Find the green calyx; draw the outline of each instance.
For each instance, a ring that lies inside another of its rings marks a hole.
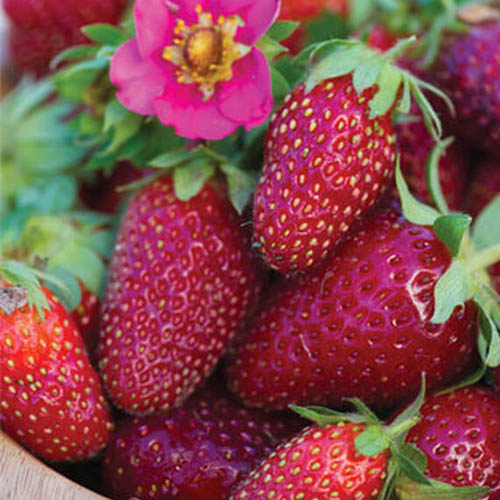
[[[348,74],[352,74],[354,88],[359,95],[366,89],[373,86],[377,87],[376,93],[368,103],[371,111],[370,119],[387,113],[393,108],[403,114],[409,114],[412,95],[422,111],[426,126],[435,139],[439,139],[442,134],[442,126],[438,116],[432,107],[424,92],[429,91],[445,101],[452,114],[455,112],[452,103],[442,91],[394,64],[395,60],[410,48],[416,42],[416,36],[400,40],[393,48],[384,53],[379,52],[366,46],[363,42],[356,40],[343,40],[337,39],[317,44],[309,47],[297,57],[298,63],[308,58],[311,68],[310,73],[306,81],[306,91],[310,91],[313,87],[325,79],[337,77]]]
[[[436,284],[434,292],[434,313],[431,321],[438,324],[447,321],[457,307],[463,307],[466,301],[474,300],[480,311],[480,329],[478,339],[478,348],[484,364],[466,383],[474,383],[485,373],[485,367],[495,367],[500,365],[500,297],[493,288],[487,270],[490,266],[500,261],[500,195],[493,199],[472,224],[472,218],[465,214],[450,212],[440,187],[438,171],[439,159],[451,141],[447,140],[436,145],[429,157],[427,168],[428,185],[432,198],[438,208],[429,207],[412,196],[402,174],[398,160],[396,171],[396,181],[405,217],[414,224],[432,226],[437,237],[448,247],[452,260],[449,267]]]
[[[384,425],[372,411],[360,400],[356,398],[348,400],[358,412],[344,413],[317,406],[301,407],[294,405],[289,405],[291,409],[303,417],[311,420],[320,426],[335,424],[341,425],[348,422],[366,425],[365,429],[355,439],[355,445],[358,453],[367,456],[374,456],[388,451],[390,457],[383,487],[376,500],[390,500],[396,497],[402,500],[426,499],[439,500],[446,500],[454,498],[458,500],[476,500],[488,493],[488,488],[480,487],[473,487],[457,488],[445,483],[432,480],[426,477],[427,459],[424,453],[415,446],[405,442],[408,432],[421,418],[420,409],[424,401],[426,386],[424,373],[422,373],[422,382],[421,389],[416,399],[388,425]]]
[[[0,260],[0,274],[5,281],[23,287],[27,292],[29,307],[35,306],[41,314],[49,306],[40,287],[42,283],[56,293],[69,311],[73,309],[81,302],[81,293],[80,282],[91,292],[97,296],[101,294],[106,269],[104,261],[110,256],[113,239],[113,233],[109,228],[112,218],[88,212],[77,212],[55,215],[39,215],[29,210],[19,210],[7,214],[0,227],[0,245],[2,249]]]

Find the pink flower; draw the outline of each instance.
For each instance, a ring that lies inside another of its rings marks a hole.
[[[112,59],[110,75],[112,83],[119,87],[117,97],[124,106],[139,114],[156,115],[163,124],[173,126],[178,134],[186,138],[216,140],[231,134],[241,125],[248,130],[264,122],[272,108],[272,100],[270,70],[265,56],[254,45],[274,21],[279,11],[280,0],[136,0],[134,10],[137,38],[128,41],[119,48]]]

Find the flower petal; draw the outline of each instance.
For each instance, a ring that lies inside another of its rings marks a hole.
[[[219,140],[233,133],[239,124],[223,116],[217,108],[215,98],[203,102],[200,92],[195,84],[186,85],[175,82],[169,89],[167,93],[155,98],[153,104],[155,112],[161,122],[165,125],[170,125],[174,127],[177,134],[185,138],[194,139]]]
[[[219,111],[227,118],[244,125],[247,130],[263,123],[271,111],[273,102],[269,65],[263,53],[254,47],[251,52],[233,64],[233,77],[230,81],[222,83],[217,93]]]
[[[141,59],[138,44],[136,40],[132,39],[123,44],[116,52],[111,60],[110,77],[112,83],[120,88],[117,93],[118,100],[127,108],[137,113],[142,114],[149,115],[154,113],[152,102],[155,96],[162,94],[168,82],[168,74],[160,69],[151,59]]]
[[[281,4],[281,0],[232,0],[229,2],[225,2],[223,14],[238,14],[246,24],[238,30],[236,37],[237,41],[246,45],[253,45],[261,38],[276,19],[279,13]],[[213,1],[213,3],[223,3],[219,2]],[[228,8],[226,12],[225,4]]]
[[[143,58],[149,57],[155,52],[172,43],[172,35],[176,20],[175,15],[167,5],[166,0],[136,0],[134,8],[134,13],[137,36],[140,51]]]
[[[209,12],[213,14],[215,13],[210,9],[209,4],[212,2],[209,0],[171,0],[178,7],[178,11],[176,15],[181,18],[185,21],[187,25],[196,24],[198,21],[198,15],[195,9],[199,4],[204,12]],[[220,0],[217,0],[217,3],[220,3]]]

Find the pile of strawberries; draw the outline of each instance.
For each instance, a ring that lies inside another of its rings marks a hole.
[[[493,2],[284,0],[279,17],[251,50],[264,56],[269,69],[254,77],[257,89],[272,88],[273,111],[262,124],[250,115],[245,126],[219,140],[183,136],[141,97],[142,112],[129,103],[142,92],[139,85],[117,91],[115,78],[120,51],[138,40],[139,51],[147,51],[144,1],[3,0],[10,22],[10,57],[21,79],[0,104],[2,112],[0,267],[0,426],[29,451],[71,477],[87,476],[84,484],[114,500],[445,500],[500,500],[500,8]],[[173,16],[198,17],[186,39],[182,64],[193,65],[193,82],[179,71],[177,83],[205,93],[185,106],[186,116],[217,119],[202,107],[226,95],[218,91],[232,76],[205,87],[227,55],[243,49],[228,38],[226,22],[236,22],[235,32],[253,22],[278,0],[234,0],[234,17],[211,15],[229,1],[167,1]],[[150,9],[165,8],[165,1],[150,0]],[[178,20],[173,32],[179,37],[186,26]]]

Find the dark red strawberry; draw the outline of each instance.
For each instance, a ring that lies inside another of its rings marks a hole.
[[[71,316],[75,324],[79,330],[83,338],[85,344],[90,355],[93,353],[98,341],[98,326],[100,306],[100,300],[81,283],[81,300],[79,305],[71,312]]]
[[[476,347],[476,308],[469,300],[463,308],[457,308],[445,323],[434,324],[430,321],[434,311],[434,289],[437,281],[451,264],[450,252],[430,228],[412,224],[404,219],[396,202],[386,202],[369,213],[356,230],[351,231],[331,257],[319,268],[304,275],[280,279],[253,319],[247,335],[232,352],[227,369],[227,378],[230,386],[248,405],[276,409],[283,408],[290,404],[322,404],[339,408],[346,407],[345,397],[358,397],[378,410],[391,408],[404,403],[418,392],[421,371],[427,372],[429,388],[443,387],[465,376],[478,362]]]
[[[475,147],[489,152],[494,155],[499,156],[500,126],[500,58],[497,50],[500,45],[500,21],[492,15],[493,20],[471,25],[470,30],[466,33],[449,34],[444,37],[444,43],[440,50],[440,54],[430,74],[435,78],[438,85],[448,93],[456,108],[456,118],[453,122],[455,133]]]
[[[21,70],[32,72],[40,76],[48,72],[50,62],[61,50],[76,44],[85,43],[86,39],[80,29],[83,26],[97,22],[116,23],[124,9],[127,0],[84,0],[76,2],[61,2],[57,0],[3,0],[3,6],[13,26],[11,32],[10,47],[13,64]]]
[[[101,375],[109,394],[118,407],[134,414],[147,414],[181,404],[209,374],[233,338],[241,322],[254,303],[261,286],[260,270],[252,254],[247,233],[221,186],[206,185],[200,193],[186,202],[180,201],[175,195],[171,178],[167,176],[146,185],[131,201],[123,218],[110,267],[106,298],[103,306],[99,353]]]
[[[103,476],[109,495],[116,500],[145,499],[220,500],[227,497],[229,491],[281,442],[300,430],[305,422],[295,416],[286,414],[267,415],[259,411],[246,409],[236,402],[226,393],[210,386],[194,396],[181,408],[176,409],[165,415],[160,414],[141,418],[128,418],[118,423],[116,431],[105,453],[103,464]]]
[[[315,499],[362,500],[374,500],[382,488],[387,472],[389,454],[386,450],[369,457],[359,453],[355,445],[355,440],[366,428],[365,424],[341,423],[328,425],[323,428],[314,425],[309,427],[270,455],[235,491],[230,500],[245,500],[263,498],[275,498],[281,500],[311,500]]]
[[[120,190],[122,188],[151,174],[151,169],[139,168],[128,162],[121,162],[116,165],[111,175],[107,176],[103,173],[99,172],[95,181],[89,184],[85,184],[81,186],[80,193],[81,198],[87,207],[98,212],[111,214],[115,214],[126,197],[128,193]]]
[[[401,151],[401,168],[407,182],[413,194],[428,203],[433,203],[427,186],[426,173],[426,164],[430,153],[435,145],[435,141],[429,133],[421,115],[415,105],[412,109],[412,114],[418,119],[409,121],[402,121],[396,125],[397,140]],[[451,210],[461,210],[464,206],[464,201],[468,162],[467,150],[456,140],[441,156],[439,162],[439,178],[442,192]]]
[[[358,95],[353,87],[351,75],[325,80],[306,93],[304,84],[299,85],[285,100],[285,104],[273,117],[267,134],[264,169],[254,197],[254,231],[258,248],[270,266],[283,273],[308,269],[323,260],[349,229],[355,220],[365,213],[392,180],[395,154],[394,149],[395,137],[389,114],[373,119],[369,118],[370,111],[368,103],[375,93],[373,86]]]
[[[469,387],[439,396],[428,397],[421,409],[423,419],[413,427],[408,434],[407,441],[414,444],[424,452],[428,459],[427,472],[428,477],[458,486],[476,485],[490,487],[490,492],[483,500],[500,500],[500,398],[490,390],[479,387]]]
[[[0,293],[0,369],[2,376],[2,390],[0,394],[0,424],[5,431],[36,454],[49,461],[84,460],[93,456],[107,444],[112,425],[97,374],[92,367],[87,356],[82,339],[71,318],[53,294],[48,289],[42,289],[51,310],[45,309],[43,319],[35,308],[31,309],[27,304],[27,294],[23,288],[7,286],[2,281]]]

